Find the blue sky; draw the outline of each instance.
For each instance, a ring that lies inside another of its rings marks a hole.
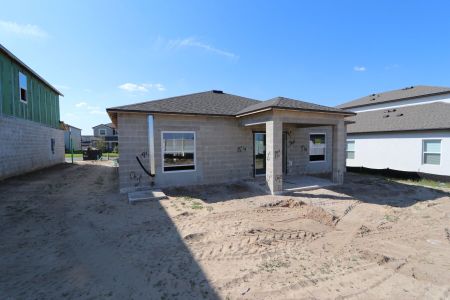
[[[110,122],[104,108],[125,104],[214,89],[261,100],[282,96],[333,106],[371,93],[421,84],[427,85],[450,86],[450,2],[446,1],[191,1],[24,1],[1,1],[0,20],[0,42],[66,95],[60,99],[62,120],[83,129],[83,134],[91,134],[93,125]]]

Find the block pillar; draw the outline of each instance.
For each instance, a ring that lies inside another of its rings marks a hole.
[[[343,184],[344,180],[344,176],[346,168],[346,127],[344,121],[340,120],[338,124],[333,126],[332,141],[333,141],[332,154],[333,152],[332,163],[332,179],[334,183],[339,184]]]
[[[282,157],[282,122],[276,119],[266,122],[266,182],[270,190],[272,195],[279,194],[283,191],[283,186]]]

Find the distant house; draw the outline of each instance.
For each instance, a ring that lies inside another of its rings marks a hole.
[[[200,184],[221,183],[257,177],[261,179],[272,194],[282,193],[289,183],[283,179],[289,175],[298,176],[309,174],[323,174],[338,184],[342,183],[345,170],[345,143],[346,131],[344,118],[355,113],[338,109],[282,97],[262,101],[229,94],[217,90],[209,91],[107,109],[109,116],[119,130],[120,154],[121,159],[119,168],[120,188],[122,192],[145,188]]]
[[[88,147],[94,147],[98,148],[100,146],[100,142],[104,143],[105,150],[109,152],[117,149],[118,145],[118,136],[116,128],[112,122],[107,124],[100,124],[93,127],[93,131],[94,135],[90,135],[82,136],[82,146],[84,149]]]
[[[118,136],[116,128],[114,124],[113,123],[110,123],[106,124],[101,124],[94,127],[93,126],[94,137],[103,139],[105,143],[105,150],[109,152],[112,151],[117,148],[118,144]]]
[[[354,123],[347,126],[347,158],[346,163],[348,167],[364,167],[374,169],[391,169],[401,171],[413,172],[437,175],[450,176],[450,88],[430,86],[412,86],[405,88],[381,93],[377,93],[337,106],[341,108],[356,112],[356,116],[347,117],[347,121]]]
[[[65,148],[66,152],[71,150],[71,142],[73,150],[78,151],[82,149],[81,146],[81,129],[68,124],[64,124],[65,130],[64,134]]]
[[[42,168],[64,162],[64,132],[60,126],[59,96],[63,96],[60,92],[3,46],[0,43],[0,179]]]

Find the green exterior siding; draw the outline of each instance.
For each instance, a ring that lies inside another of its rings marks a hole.
[[[4,53],[0,51],[0,113],[41,123],[55,128],[59,128],[60,115],[59,112],[59,95],[46,84]],[[19,71],[27,76],[27,103],[20,101],[19,78]]]

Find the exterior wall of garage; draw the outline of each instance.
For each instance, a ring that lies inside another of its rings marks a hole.
[[[136,157],[141,161],[146,170],[150,171],[150,161],[147,114],[143,113],[119,113],[117,119],[120,149],[119,174],[121,192],[125,192],[153,187],[161,187],[219,183],[251,178],[254,176],[253,153],[253,131],[265,131],[265,125],[251,127],[241,126],[238,120],[234,117],[225,117],[154,114],[154,142],[155,176],[151,178],[140,165]],[[303,128],[285,125],[283,130],[291,132],[287,145],[287,174],[303,174],[332,173],[332,131],[330,126]],[[168,172],[163,172],[162,131],[195,131],[195,170]],[[309,133],[326,133],[326,162],[309,162]]]

